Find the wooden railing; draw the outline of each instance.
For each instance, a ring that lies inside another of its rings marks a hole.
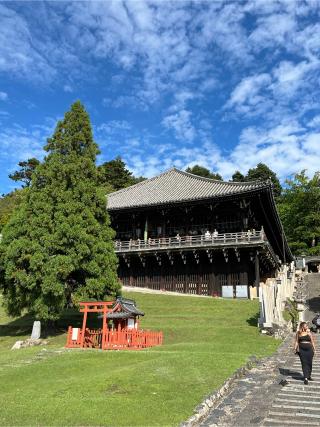
[[[222,246],[230,244],[243,244],[243,245],[267,241],[263,228],[258,231],[253,231],[233,233],[224,233],[222,234],[218,233],[190,236],[180,236],[159,238],[144,240],[115,241],[114,244],[116,253],[127,252],[155,250],[156,249],[169,249],[203,247]]]
[[[93,330],[93,329],[86,328],[83,342],[82,344],[82,331],[79,327],[76,339],[72,339],[73,328],[70,326],[68,330],[67,343],[66,347],[71,348],[81,348],[79,347],[88,348],[113,349],[140,349],[160,345],[163,343],[163,332],[158,332],[141,330],[131,329],[114,330],[108,329],[104,337],[102,329]]]

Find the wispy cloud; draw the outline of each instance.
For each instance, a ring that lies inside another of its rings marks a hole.
[[[0,101],[6,101],[8,98],[8,94],[5,92],[0,91]]]
[[[196,131],[191,121],[191,112],[184,109],[176,113],[169,115],[164,118],[162,122],[164,126],[168,129],[172,129],[175,133],[175,137],[179,140],[190,142],[192,142],[196,135]]]
[[[320,57],[320,9],[318,3],[302,1],[182,2],[152,0],[102,2],[38,2],[36,10],[31,2],[4,2],[0,4],[0,74],[23,84],[52,91],[55,86],[61,95],[84,93],[95,111],[95,136],[102,149],[102,160],[120,153],[135,173],[149,176],[173,165],[183,168],[198,162],[228,178],[237,168],[244,172],[260,161],[266,162],[283,178],[290,172],[305,168],[315,172],[319,132],[320,90],[319,79]],[[2,126],[1,135],[4,150],[1,154],[2,164],[24,157],[29,153],[39,154],[37,142],[44,136],[45,130],[22,126],[15,126],[11,119],[15,116],[9,108],[14,97],[9,89],[1,86],[0,101],[8,100],[2,120],[11,120],[11,125]]]

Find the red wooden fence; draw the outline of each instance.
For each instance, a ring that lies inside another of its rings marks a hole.
[[[146,331],[142,330],[130,329],[113,330],[109,329],[103,335],[103,329],[97,329],[95,330],[86,328],[82,345],[82,329],[78,328],[78,333],[76,339],[72,339],[73,328],[71,326],[68,328],[67,343],[66,347],[71,348],[82,348],[80,347],[89,348],[112,349],[140,349],[160,345],[163,343],[163,333],[161,332]]]

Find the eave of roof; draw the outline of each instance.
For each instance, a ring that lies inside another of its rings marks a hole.
[[[271,189],[272,185],[270,181],[234,182],[226,182],[202,177],[173,168],[159,175],[108,195],[107,200],[107,210],[112,211],[136,208],[180,203],[201,200],[205,200],[250,193],[267,189]]]

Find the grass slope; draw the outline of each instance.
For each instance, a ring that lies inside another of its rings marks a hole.
[[[279,343],[271,338],[259,335],[255,323],[259,304],[255,301],[210,299],[161,295],[131,294],[125,295],[134,298],[139,306],[146,314],[141,323],[141,327],[164,331],[165,342],[163,346],[141,351],[64,350],[65,334],[52,337],[47,348],[33,348],[11,351],[10,347],[17,339],[30,334],[31,319],[27,317],[10,321],[0,311],[0,400],[1,404],[0,425],[146,426],[159,425],[177,425],[191,415],[195,406],[209,393],[221,385],[226,378],[247,360],[250,355],[264,356],[273,352]],[[81,320],[74,315],[73,324]],[[68,323],[69,319],[61,320]]]

